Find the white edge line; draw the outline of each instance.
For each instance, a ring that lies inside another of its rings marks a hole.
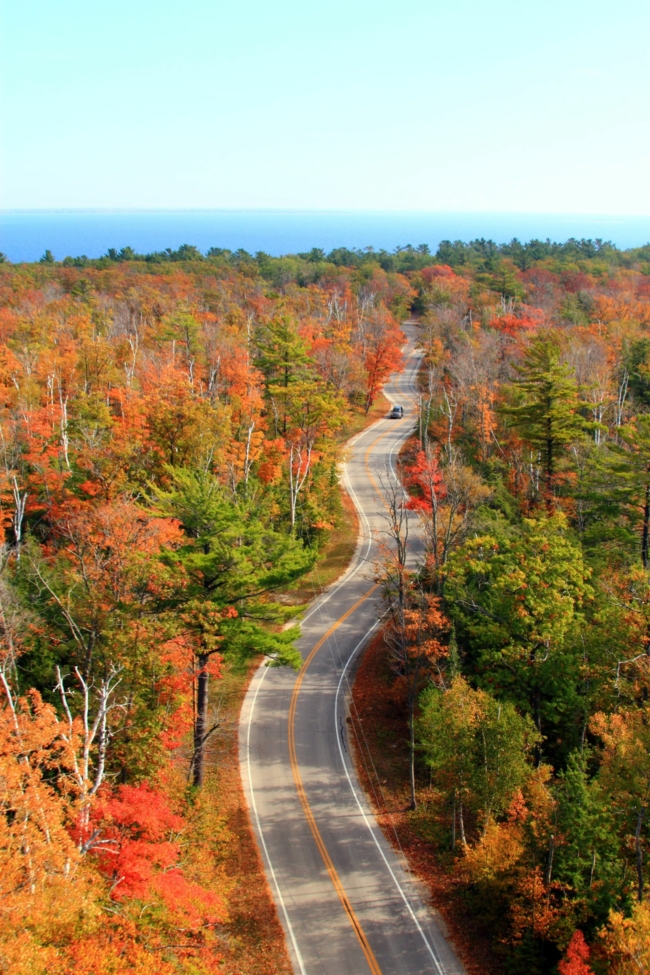
[[[335,713],[335,724],[337,731],[337,742],[341,759],[348,782],[364,821],[381,856],[422,938],[439,974],[444,975],[444,971],[437,955],[426,936],[414,911],[382,848],[377,838],[376,830],[370,822],[359,798],[358,792],[352,781],[342,748],[338,722],[338,704],[341,687],[349,664],[354,658],[359,649],[381,622],[381,617],[370,629],[353,650],[343,668],[336,691],[334,707]]]
[[[301,618],[300,623],[304,623],[352,578],[366,561],[373,541],[372,532],[367,515],[357,498],[348,476],[347,462],[343,466],[343,479],[348,493],[367,528],[367,544],[365,556],[361,557],[355,552],[357,558],[356,565],[348,567],[336,586],[328,592],[322,594],[307,614]],[[365,435],[376,429],[387,418],[383,417],[367,428],[355,435],[345,446],[349,448]],[[392,458],[396,446],[401,446],[410,435],[410,432],[405,434],[392,448],[389,455],[390,464],[394,478],[398,481]],[[357,550],[362,549],[364,535],[362,526],[360,526]],[[422,357],[418,355],[418,363],[414,375],[418,374]],[[413,390],[414,376],[409,379],[409,384]]]
[[[366,554],[362,557],[355,552],[357,560],[355,565],[348,568],[336,586],[317,600],[315,604],[307,614],[300,620],[301,624],[305,622],[318,610],[328,602],[330,598],[338,592],[359,570],[366,561],[373,541],[370,525],[366,514],[359,502],[349,480],[347,469],[347,464],[343,464],[343,477],[348,495],[351,497],[357,511],[367,526],[367,535],[364,536],[362,523],[359,530],[357,548],[359,552],[363,546],[364,537],[367,538]],[[373,430],[374,425],[366,430]],[[380,419],[377,423],[384,422]]]
[[[267,668],[262,664],[263,670],[250,706],[247,730],[247,764],[250,798],[258,834],[273,882],[300,969],[301,975],[306,975],[302,957],[266,844],[258,812],[252,778],[250,755],[250,738],[253,715],[257,699]],[[301,622],[305,621],[327,602],[347,582],[352,578],[365,562],[373,540],[367,515],[357,498],[349,479],[346,464],[343,469],[346,488],[368,529],[366,556],[358,559],[356,566],[347,570],[339,584],[314,606]],[[340,739],[337,733],[337,741],[347,778],[358,806],[385,863],[433,959],[442,975],[439,964],[410,905],[377,840],[373,829],[367,818],[350,777],[341,748]],[[335,721],[337,716],[340,686],[349,664],[362,644],[379,624],[379,619],[355,648],[345,665],[337,689],[335,700]],[[384,420],[380,419],[368,429],[361,432],[349,442],[349,446]],[[359,531],[361,545],[364,532]],[[389,456],[393,457],[394,447]]]
[[[264,668],[253,697],[249,713],[247,733],[247,765],[251,805],[253,810],[258,834],[273,882],[291,940],[292,945],[299,965],[301,975],[306,975],[302,957],[297,942],[287,909],[268,850],[261,825],[256,803],[252,779],[250,755],[250,739],[252,719],[254,709],[258,694],[268,668],[263,663],[260,669]]]

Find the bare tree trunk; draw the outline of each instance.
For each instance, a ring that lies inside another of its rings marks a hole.
[[[19,561],[20,558],[20,552],[22,536],[22,527],[28,495],[27,491],[21,495],[15,474],[13,477],[13,491],[15,507],[16,508],[13,527],[16,546],[16,556]]]
[[[641,842],[641,833],[645,812],[645,807],[641,806],[638,813],[637,824],[635,834],[636,864],[638,888],[637,894],[639,903],[643,900],[644,883],[643,874],[643,852]]]
[[[462,798],[462,788],[459,792],[459,822],[461,843],[465,849],[467,847],[467,843],[464,825],[463,805]]]
[[[555,836],[551,835],[549,843],[549,849],[547,862],[546,881],[546,886],[549,887],[551,882],[555,848]]]
[[[415,772],[415,739],[414,722],[415,700],[415,694],[411,694],[411,699],[409,703],[409,749],[410,753],[409,758],[410,794],[410,809],[414,811],[417,807]]]
[[[197,681],[197,697],[194,736],[194,751],[192,763],[193,783],[195,787],[202,787],[204,780],[205,756],[205,745],[207,734],[208,702],[208,693],[209,677],[207,668],[210,654],[202,654],[198,656],[199,671]]]
[[[650,481],[646,484],[643,516],[642,539],[642,548],[641,552],[642,558],[642,563],[645,569],[648,569],[649,553],[649,540],[650,518]],[[650,475],[650,469],[645,473]]]
[[[312,454],[312,443],[306,443],[304,455],[302,447],[298,448],[292,443],[290,447],[289,464],[290,515],[292,532],[295,531],[298,501],[300,493],[306,481],[310,471]]]
[[[621,426],[623,421],[623,411],[628,392],[629,378],[629,373],[625,370],[618,390],[615,419],[615,424],[617,428]]]
[[[451,838],[452,852],[456,851],[455,850],[456,844],[456,793],[454,789],[452,808],[452,831]]]

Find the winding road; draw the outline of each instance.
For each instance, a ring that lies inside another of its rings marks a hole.
[[[373,561],[378,555],[378,541],[387,526],[380,485],[389,470],[394,477],[394,459],[413,428],[413,411],[420,358],[415,347],[416,328],[406,325],[406,369],[385,387],[386,397],[406,407],[403,420],[382,419],[352,440],[342,479],[359,512],[361,531],[355,557],[346,573],[311,604],[301,624],[303,634],[298,644],[305,660],[300,673],[260,666],[246,695],[240,718],[240,765],[254,830],[296,975],[464,975],[464,970],[443,933],[441,921],[421,897],[418,885],[381,831],[358,782],[348,744],[347,721],[351,669],[366,640],[378,628],[383,605],[373,579]]]

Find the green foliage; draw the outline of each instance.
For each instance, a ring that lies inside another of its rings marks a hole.
[[[524,519],[520,533],[472,538],[451,555],[447,569],[445,592],[448,608],[455,622],[459,644],[464,651],[467,665],[480,683],[533,716],[539,730],[552,738],[561,727],[565,735],[571,736],[575,715],[580,712],[580,691],[582,650],[580,643],[583,605],[593,592],[587,581],[590,573],[562,514],[548,518]]]
[[[300,660],[293,646],[299,629],[278,633],[268,629],[268,625],[282,623],[297,612],[263,600],[275,590],[297,578],[311,567],[315,556],[293,537],[273,530],[259,512],[230,500],[221,484],[212,474],[192,470],[170,469],[171,489],[153,489],[155,502],[160,512],[179,520],[187,537],[187,542],[164,555],[164,563],[174,569],[179,581],[169,601],[176,613],[201,602],[209,604],[222,613],[217,627],[218,645],[223,653],[238,656],[264,653],[276,663],[296,666]],[[196,631],[200,646],[207,652],[217,648],[207,645],[205,636],[190,613],[186,620]],[[233,609],[232,616],[223,611]]]
[[[554,854],[553,873],[555,879],[570,887],[578,898],[584,901],[587,909],[597,923],[604,923],[610,910],[617,903],[617,886],[622,873],[622,867],[615,818],[606,793],[599,781],[590,775],[588,767],[588,753],[576,751],[569,755],[566,767],[560,774],[555,792],[557,799],[556,827],[558,839]]]
[[[523,786],[531,772],[530,753],[540,737],[529,717],[520,715],[511,703],[499,701],[483,690],[473,690],[461,676],[456,676],[446,692],[430,687],[421,696],[421,713],[417,725],[418,740],[436,785],[446,797],[448,805],[458,802],[459,806],[471,811],[484,832],[493,818],[503,817],[514,796]]]
[[[582,487],[582,495],[591,508],[588,513],[589,525],[588,540],[593,544],[612,539],[619,543],[624,542],[635,561],[640,560],[645,569],[650,564],[650,414],[642,414],[618,429],[618,442],[610,442],[594,454]]]
[[[504,299],[514,299],[521,300],[525,294],[525,290],[515,270],[508,263],[494,258],[486,260],[487,270],[483,273],[477,274],[476,279],[478,283],[492,291],[502,295]]]
[[[258,331],[257,338],[258,355],[256,364],[264,375],[267,385],[280,385],[285,387],[310,375],[312,364],[304,341],[297,333],[296,323],[285,317],[271,321]]]
[[[555,338],[544,334],[534,339],[524,358],[523,364],[518,368],[519,378],[512,384],[513,400],[503,411],[524,440],[540,455],[547,499],[552,497],[563,448],[579,439],[586,423],[579,414],[581,404],[578,394],[578,387],[570,367],[562,363],[559,344]]]
[[[650,339],[644,336],[630,343],[624,358],[624,367],[628,371],[630,389],[639,403],[646,407],[650,405]]]

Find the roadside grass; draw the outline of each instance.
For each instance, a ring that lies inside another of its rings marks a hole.
[[[367,427],[386,416],[392,405],[392,404],[381,391],[377,396],[368,414],[366,414],[361,410],[354,412],[351,418],[339,432],[339,441],[344,442],[352,438]]]
[[[277,600],[287,605],[298,605],[310,602],[341,575],[350,563],[356,548],[359,525],[358,515],[352,501],[346,491],[341,486],[341,512],[339,524],[331,533],[322,548],[315,566],[284,592],[275,596]]]
[[[310,602],[337,579],[348,567],[356,549],[359,529],[359,521],[356,509],[347,492],[340,485],[341,511],[339,523],[329,535],[322,548],[314,568],[281,593],[275,594],[275,599],[287,605],[298,605]],[[347,441],[388,414],[391,404],[381,392],[368,414],[360,413],[354,415],[352,420],[345,428],[342,434],[342,440]]]
[[[421,766],[418,770],[418,808],[414,813],[409,810],[408,749],[406,703],[391,669],[387,647],[380,632],[364,651],[355,676],[348,724],[357,773],[381,827],[387,838],[406,861],[426,891],[434,908],[442,917],[453,946],[469,975],[502,975],[503,965],[494,955],[487,939],[467,905],[462,884],[453,870],[455,859],[446,851],[448,839],[436,814],[436,795],[429,785],[427,772]]]

